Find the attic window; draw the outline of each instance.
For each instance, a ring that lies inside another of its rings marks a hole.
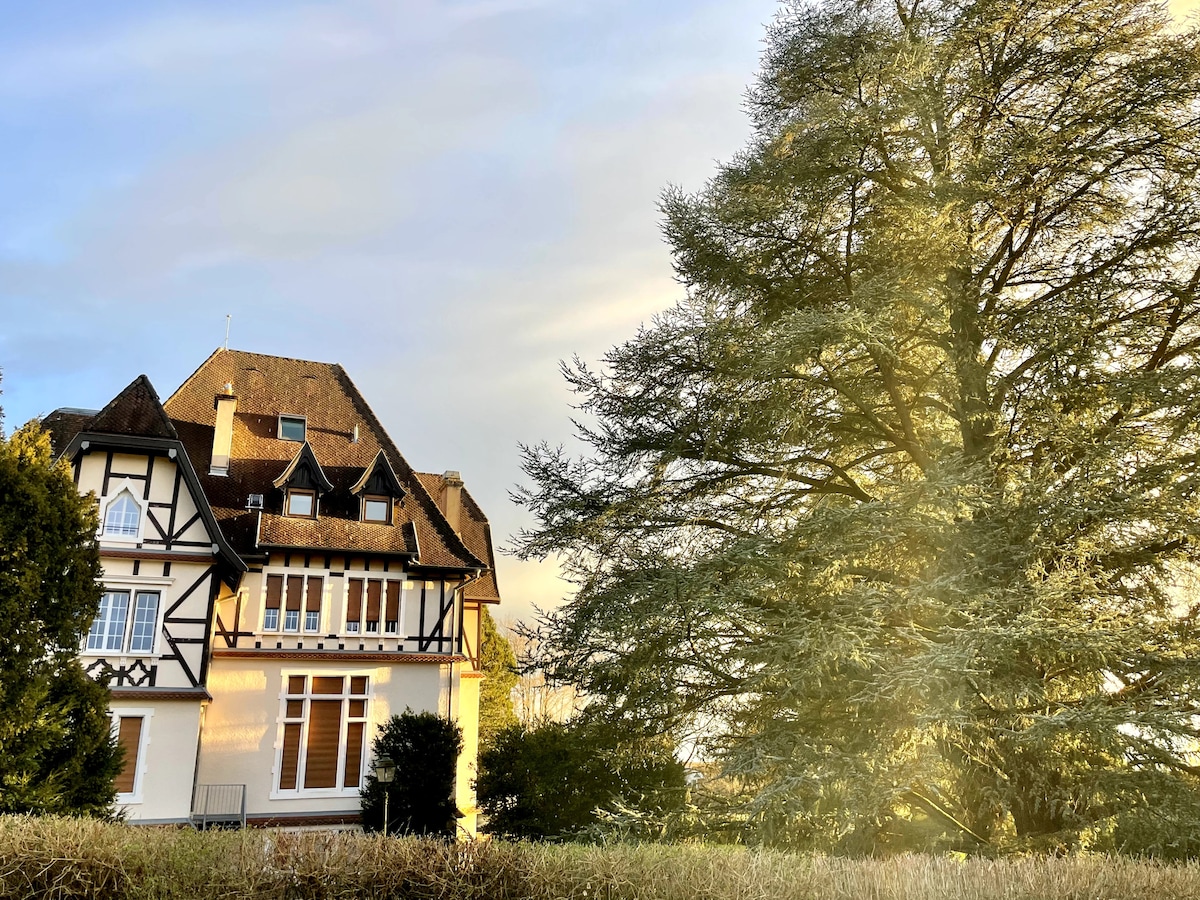
[[[140,508],[130,491],[126,489],[119,494],[116,500],[109,505],[105,513],[103,531],[104,536],[136,537],[139,530]]]
[[[278,433],[279,439],[300,442],[305,441],[306,427],[306,419],[302,416],[279,415]]]
[[[391,519],[392,501],[390,497],[379,495],[365,495],[362,502],[362,521],[389,524]]]
[[[316,496],[314,490],[290,489],[286,493],[285,515],[298,517],[315,518],[316,514]]]

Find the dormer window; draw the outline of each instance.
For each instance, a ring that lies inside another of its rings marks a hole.
[[[285,514],[291,516],[315,518],[316,512],[316,496],[314,491],[301,489],[289,489],[286,494]]]
[[[378,495],[365,495],[362,501],[362,521],[389,524],[391,519],[392,502],[390,497]]]
[[[306,420],[304,416],[280,415],[278,422],[278,437],[282,440],[301,442],[306,441]]]
[[[364,471],[357,483],[351,488],[351,492],[360,498],[360,521],[392,525],[392,513],[395,500],[404,498],[405,492],[394,472],[383,451],[379,451],[373,461]]]
[[[333,485],[324,474],[308,442],[304,442],[300,449],[281,475],[273,483],[275,487],[284,491],[284,515],[297,517],[316,518],[318,514],[320,497],[333,489]]]
[[[110,503],[105,513],[103,533],[105,536],[128,537],[134,537],[138,535],[141,511],[140,507],[130,491],[127,489],[122,491],[115,500]]]

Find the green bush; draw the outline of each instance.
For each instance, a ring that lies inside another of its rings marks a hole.
[[[668,745],[650,739],[633,741],[619,739],[610,728],[594,722],[546,722],[535,727],[515,726],[502,730],[479,757],[479,774],[476,784],[478,802],[486,817],[483,829],[491,834],[515,839],[552,840],[575,838],[603,831],[607,812],[620,812],[621,830],[629,832],[631,817],[657,818],[682,806],[685,787],[683,766],[674,758]]]
[[[381,729],[372,746],[373,758],[389,757],[395,762],[395,778],[391,784],[384,786],[370,773],[360,793],[363,827],[368,832],[383,830],[385,787],[387,792],[388,834],[455,837],[459,814],[454,800],[457,759],[463,744],[461,730],[452,722],[431,712],[416,713],[410,709],[389,719]]]

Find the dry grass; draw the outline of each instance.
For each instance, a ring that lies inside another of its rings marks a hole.
[[[460,898],[466,900],[842,900],[1123,900],[1200,898],[1200,868],[1101,858],[954,861],[946,858],[911,856],[877,860],[849,860],[719,848],[643,846],[594,847],[518,845],[491,843],[450,845],[414,840],[392,840],[348,834],[242,832],[238,833],[141,828],[72,820],[0,818],[0,897],[186,900],[273,898]]]

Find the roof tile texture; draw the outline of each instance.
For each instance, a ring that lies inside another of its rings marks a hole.
[[[485,550],[475,534],[474,515],[467,544],[454,533],[420,479],[403,458],[351,380],[339,365],[219,349],[194,372],[165,404],[225,534],[238,552],[254,552],[257,513],[246,510],[248,494],[264,494],[260,543],[278,546],[412,553],[410,521],[419,539],[420,565],[455,568],[491,567],[490,546]],[[293,459],[301,445],[277,437],[279,415],[305,416],[307,441],[334,489],[321,499],[319,519],[309,520],[282,516],[283,493],[272,485]],[[408,495],[396,506],[393,526],[358,522],[359,500],[349,491],[382,450]],[[216,414],[213,400],[230,383],[237,401],[228,476],[209,474]]]

